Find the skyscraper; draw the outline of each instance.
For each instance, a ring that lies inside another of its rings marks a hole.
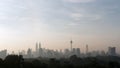
[[[36,43],[36,52],[38,52],[38,43]]]
[[[27,51],[27,56],[28,58],[32,58],[32,49],[29,48]]]
[[[117,55],[116,54],[116,47],[109,47],[108,50],[108,55],[113,56]]]
[[[41,43],[39,41],[39,49],[41,49]]]
[[[86,56],[88,53],[88,45],[86,45]]]
[[[77,55],[75,56],[80,57],[80,48],[73,48],[72,55]]]
[[[39,50],[38,55],[41,56],[42,55],[42,51],[41,44],[39,41]]]
[[[71,39],[70,44],[70,48],[72,52],[73,47],[72,49],[73,41]]]
[[[80,56],[80,48],[78,48],[76,49],[77,55],[79,58]]]

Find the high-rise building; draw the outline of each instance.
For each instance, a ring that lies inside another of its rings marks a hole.
[[[28,58],[32,58],[32,49],[29,48],[27,51],[27,56]]]
[[[88,45],[86,45],[86,56],[88,53]]]
[[[77,55],[75,56],[80,57],[80,48],[73,48],[72,56],[73,55]]]
[[[78,53],[76,53],[79,58],[80,56],[80,52],[81,54],[80,49],[81,48],[77,48],[76,51]]]
[[[112,56],[116,56],[116,47],[109,47],[108,50],[108,55]]]
[[[72,39],[70,42],[70,47],[72,53],[73,48],[72,47],[73,43]]]
[[[36,43],[36,52],[38,52],[38,43]]]
[[[41,47],[41,43],[39,41],[39,50]]]
[[[67,59],[70,55],[71,57],[69,49],[65,49],[64,51],[64,55]]]
[[[7,55],[7,50],[4,50],[0,51],[0,58],[4,59]]]
[[[43,52],[41,47],[41,43],[39,41],[39,56],[42,56],[42,52]]]

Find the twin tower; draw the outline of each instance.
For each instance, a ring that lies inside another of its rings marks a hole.
[[[40,51],[38,50],[41,49],[41,43],[39,42],[37,43],[36,44],[36,52]]]

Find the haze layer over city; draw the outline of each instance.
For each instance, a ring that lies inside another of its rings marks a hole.
[[[81,52],[85,53],[86,51],[86,45],[90,46],[89,47],[89,51],[98,50],[103,51],[101,50],[107,51],[109,46],[113,47],[117,47],[116,48],[118,54],[120,51],[120,46],[119,48],[120,42],[120,30],[119,32],[120,26],[120,22],[119,24],[120,18],[120,10],[119,6],[120,1],[118,0],[0,0],[0,50],[2,50],[7,49],[10,54],[13,50],[17,53],[22,50],[26,50],[26,52],[28,48],[31,48],[34,52],[35,50],[36,43],[40,42],[43,48],[49,49],[58,50],[70,49],[70,42],[72,39],[73,43],[73,48],[80,48]]]

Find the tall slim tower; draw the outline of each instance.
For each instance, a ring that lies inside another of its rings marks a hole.
[[[70,47],[71,51],[73,50],[72,45],[73,45],[73,41],[71,39],[70,43]]]
[[[36,52],[38,52],[38,43],[36,43]]]
[[[88,45],[86,45],[86,54],[88,54]]]
[[[41,43],[39,41],[39,49],[41,49]]]

